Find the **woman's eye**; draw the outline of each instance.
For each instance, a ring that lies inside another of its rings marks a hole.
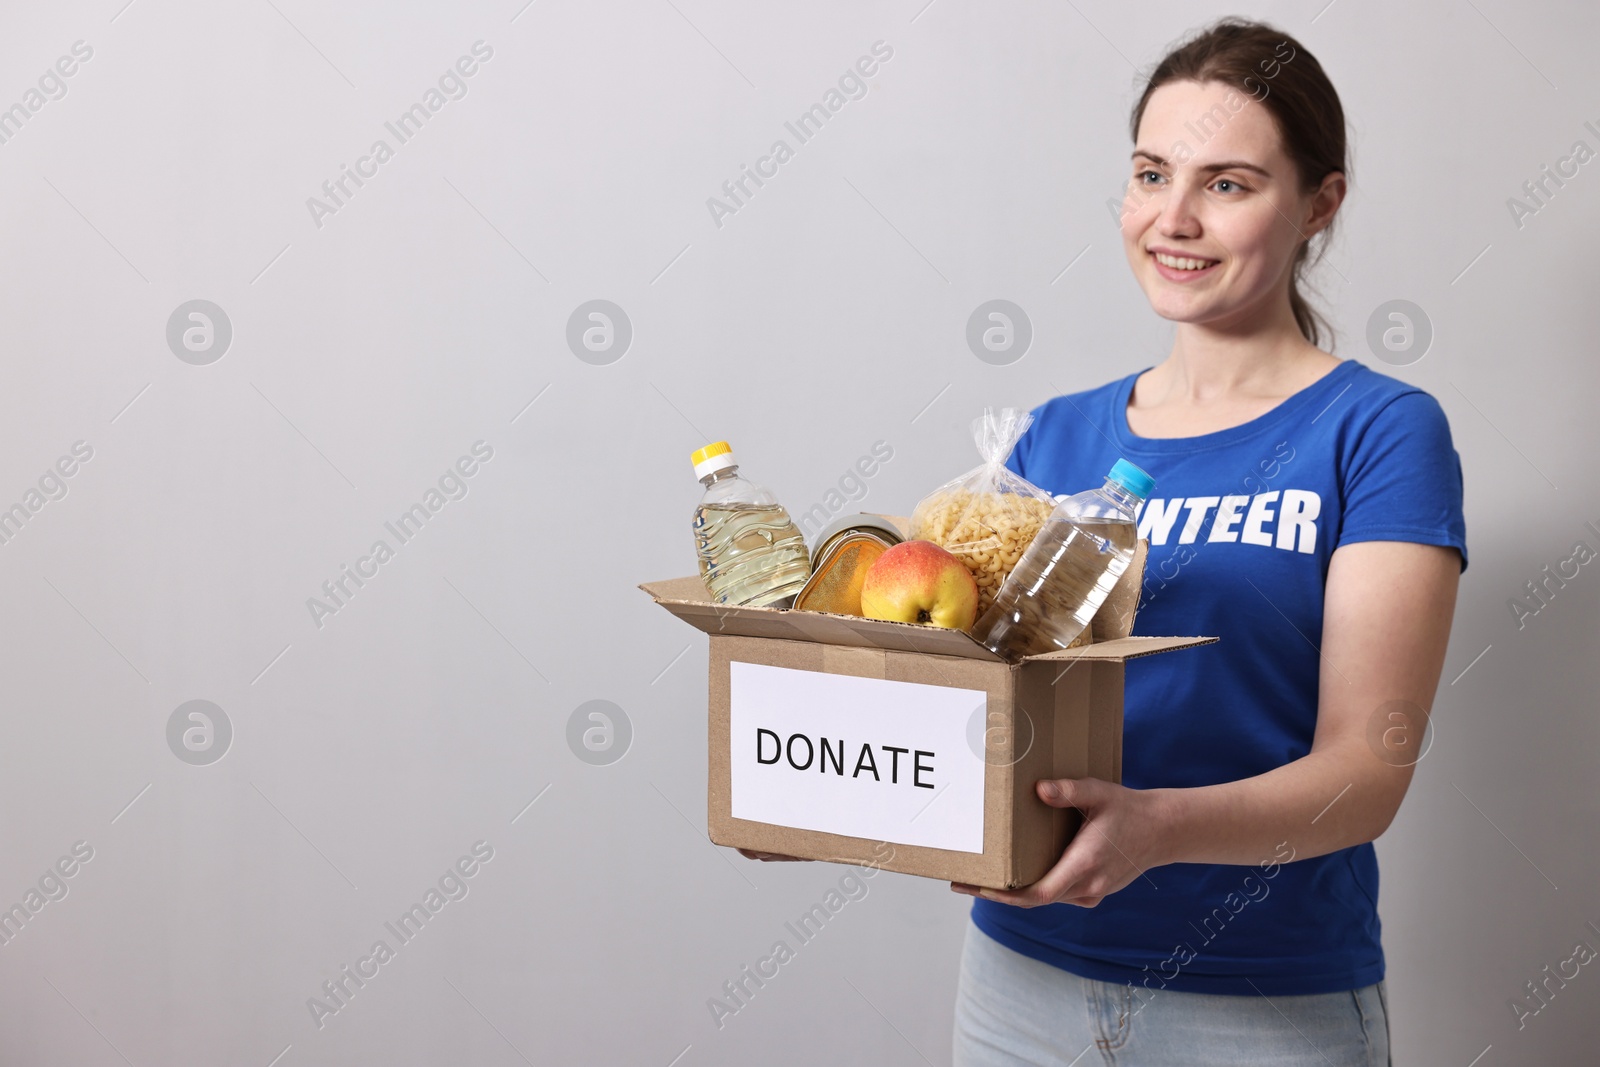
[[[1215,183],[1215,187],[1220,191],[1225,193],[1240,192],[1244,190],[1243,186],[1229,179],[1220,179]]]
[[[1161,180],[1161,175],[1151,169],[1137,173],[1136,178],[1146,184],[1151,184],[1150,179]]]

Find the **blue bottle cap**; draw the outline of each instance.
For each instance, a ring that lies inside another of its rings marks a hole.
[[[1107,478],[1142,500],[1148,498],[1155,485],[1154,479],[1140,468],[1125,459],[1118,459],[1109,472]]]

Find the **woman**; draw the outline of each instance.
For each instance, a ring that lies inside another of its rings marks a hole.
[[[1052,494],[1098,486],[1115,458],[1126,457],[1157,479],[1139,525],[1150,546],[1135,633],[1220,635],[1220,644],[1132,663],[1126,670],[1123,785],[1088,779],[1037,783],[1044,803],[1080,809],[1087,823],[1040,882],[1016,892],[951,886],[974,896],[955,1017],[955,1064],[1364,1065],[1388,1063],[1388,1027],[1373,840],[1389,826],[1405,793],[1444,660],[1460,571],[1467,567],[1460,468],[1443,411],[1428,393],[1319,349],[1326,327],[1297,290],[1311,239],[1328,232],[1348,187],[1341,103],[1315,58],[1286,34],[1259,24],[1225,19],[1177,48],[1156,67],[1133,113],[1133,175],[1122,210],[1123,245],[1134,274],[1157,314],[1177,324],[1171,354],[1160,364],[1111,384],[1042,404],[1009,466]]]

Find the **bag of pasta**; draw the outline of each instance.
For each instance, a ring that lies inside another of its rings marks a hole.
[[[1013,408],[987,409],[971,426],[983,465],[939,487],[920,501],[911,516],[910,539],[933,541],[962,560],[971,572],[980,591],[979,616],[990,606],[1004,581],[1054,508],[1053,497],[1006,468],[1005,461],[1033,418],[1028,411]]]

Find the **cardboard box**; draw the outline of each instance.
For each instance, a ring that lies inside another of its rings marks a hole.
[[[1007,664],[963,631],[808,611],[726,606],[714,603],[698,575],[639,586],[674,615],[709,634],[708,828],[715,844],[858,865],[989,887],[1012,888],[1033,883],[1055,863],[1081,820],[1076,811],[1051,808],[1036,797],[1033,783],[1042,778],[1092,777],[1121,782],[1123,664],[1130,659],[1216,642],[1216,637],[1130,637],[1148,543],[1140,540],[1134,559],[1092,622],[1088,643]],[[906,518],[886,515],[904,531]]]

